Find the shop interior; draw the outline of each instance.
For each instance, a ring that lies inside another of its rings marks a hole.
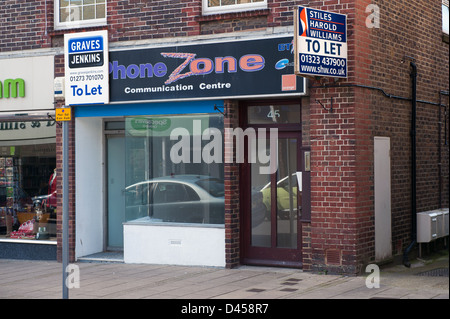
[[[56,166],[56,145],[53,143],[41,144],[10,146],[0,146],[0,239],[35,240],[56,240],[56,187],[57,183]]]

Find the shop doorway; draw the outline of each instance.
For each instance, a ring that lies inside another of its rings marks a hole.
[[[107,187],[106,232],[106,250],[123,250],[123,222],[125,222],[125,196],[124,192],[125,186],[125,138],[123,134],[116,134],[112,135],[106,135],[107,147]]]
[[[277,105],[259,105],[256,113],[250,105],[245,116],[248,127],[263,128],[274,128],[278,130],[276,145],[272,150],[278,160],[270,164],[277,166],[267,174],[261,174],[261,166],[266,165],[257,160],[253,162],[246,161],[241,167],[243,171],[241,183],[243,194],[241,201],[242,231],[242,263],[247,264],[268,265],[294,267],[302,267],[302,236],[301,231],[302,211],[305,201],[303,194],[305,182],[303,171],[305,153],[302,148],[302,143],[300,125],[300,104],[281,104]],[[268,138],[267,131],[261,130],[255,130],[257,139]],[[270,143],[266,143],[266,153],[270,154]],[[266,118],[262,121],[257,120],[255,114]]]

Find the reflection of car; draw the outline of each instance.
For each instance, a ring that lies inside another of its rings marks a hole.
[[[290,179],[286,176],[277,182],[277,208],[278,216],[282,219],[290,219],[291,206],[292,204],[292,211],[297,213],[297,178],[296,173],[292,174]],[[263,196],[263,201],[268,213],[271,209],[271,193],[270,182],[261,189]],[[292,191],[288,190],[291,186]],[[294,213],[294,218],[296,215]]]
[[[174,175],[169,177],[163,177],[137,183],[126,187],[126,204],[127,220],[148,216],[152,221],[170,222],[191,223],[224,224],[224,183],[218,179],[209,176],[189,175]]]

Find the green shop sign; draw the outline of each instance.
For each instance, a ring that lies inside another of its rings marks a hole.
[[[142,117],[140,118],[135,118],[131,119],[130,123],[132,128],[136,130],[149,130],[158,132],[165,131],[171,126],[171,119],[169,118],[148,118]]]
[[[176,115],[178,116],[163,117],[157,116],[149,116],[131,117],[126,119],[126,130],[128,136],[141,137],[158,137],[169,137],[174,129],[181,128],[186,130],[191,135],[200,134],[209,127],[209,115],[183,116]],[[199,128],[200,132],[194,132],[192,125],[193,125],[193,120],[197,120],[201,121],[201,127]]]
[[[3,84],[0,80],[0,98],[10,98],[25,97],[25,82],[22,78],[19,78],[15,79],[7,79],[3,81]]]

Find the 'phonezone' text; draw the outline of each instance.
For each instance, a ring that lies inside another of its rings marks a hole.
[[[161,53],[162,56],[168,58],[177,58],[182,60],[178,67],[173,70],[164,84],[170,84],[182,79],[192,76],[209,74],[213,72],[218,73],[235,73],[239,69],[245,72],[254,72],[262,70],[265,65],[265,59],[261,55],[255,54],[248,54],[243,56],[238,60],[234,57],[230,56],[222,57],[215,57],[214,60],[207,58],[195,58],[197,54],[187,53],[178,53]],[[112,76],[114,80],[123,79],[149,78],[154,76],[159,77],[167,76],[168,71],[167,66],[162,62],[158,62],[154,64],[148,63],[138,64],[131,64],[127,66],[121,65],[116,61],[109,62],[109,72]],[[190,68],[186,69],[187,65]]]

